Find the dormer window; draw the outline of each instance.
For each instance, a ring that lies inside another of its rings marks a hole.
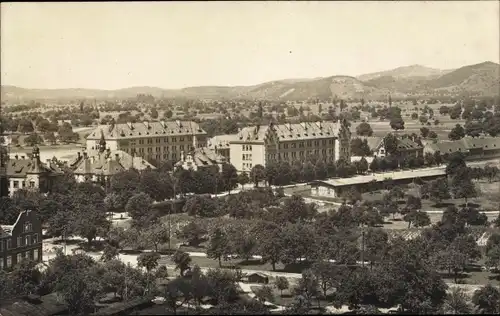
[[[32,224],[30,222],[26,222],[24,225],[24,232],[30,232],[32,229]]]

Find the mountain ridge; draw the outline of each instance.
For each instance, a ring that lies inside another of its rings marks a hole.
[[[113,98],[117,99],[134,97],[138,94],[148,94],[159,97],[211,98],[215,99],[234,98],[268,99],[283,100],[295,100],[341,98],[375,98],[384,97],[388,94],[403,97],[411,95],[422,95],[426,96],[471,93],[477,95],[500,95],[500,65],[490,61],[469,65],[452,70],[442,70],[423,66],[417,64],[399,67],[394,69],[357,76],[341,75],[335,75],[324,77],[276,80],[248,86],[197,86],[178,89],[167,89],[150,86],[136,86],[112,90],[76,88],[62,89],[28,89],[10,85],[1,85],[1,94],[2,100],[89,98],[95,99],[108,98]]]

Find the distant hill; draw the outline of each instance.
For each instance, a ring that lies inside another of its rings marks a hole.
[[[417,77],[424,78],[437,77],[450,72],[454,70],[443,70],[431,68],[420,65],[412,65],[400,67],[390,70],[362,75],[357,77],[360,81],[367,81],[383,77],[392,77],[398,79]]]
[[[28,89],[12,86],[1,86],[1,100],[60,99],[78,99],[89,98],[104,99],[109,98],[118,99],[134,97],[138,94],[149,94],[155,97],[177,97],[223,99],[232,98],[267,99],[282,100],[304,100],[314,98],[327,99],[333,97],[348,99],[361,98],[385,98],[389,93],[396,97],[404,97],[410,95],[417,95],[430,96],[442,94],[455,95],[466,93],[477,95],[498,95],[500,90],[500,65],[492,62],[486,62],[479,64],[466,66],[453,70],[440,70],[417,65],[396,68],[391,70],[354,77],[348,76],[333,76],[310,79],[288,79],[273,81],[251,86],[208,86],[190,87],[182,89],[165,89],[154,87],[133,87],[116,90],[76,89]]]

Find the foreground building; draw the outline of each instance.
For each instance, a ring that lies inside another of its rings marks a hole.
[[[320,181],[314,181],[310,183],[311,187],[311,196],[335,198],[340,197],[345,193],[353,189],[362,193],[365,192],[369,192],[381,189],[389,182],[395,185],[402,185],[414,182],[429,181],[441,178],[446,177],[446,170],[443,168],[439,169],[432,169],[401,171],[396,171],[389,174],[385,173],[356,176],[349,178],[342,178]]]
[[[342,158],[349,162],[351,157],[350,146],[351,134],[347,120],[334,122],[330,121],[308,122],[293,124],[282,124],[278,125],[270,124],[266,126],[253,126],[244,128],[237,134],[236,139],[230,142],[230,161],[238,172],[249,172],[255,164],[264,166],[272,161],[305,161],[310,155],[328,161],[336,161]]]
[[[42,260],[42,227],[41,222],[37,214],[33,211],[27,210],[20,213],[16,221],[13,225],[0,225],[0,270],[4,269],[8,269],[25,259],[41,262]]]
[[[91,181],[98,182],[106,184],[113,175],[123,171],[128,170],[133,168],[139,171],[150,168],[154,169],[155,167],[141,157],[137,157],[120,150],[112,150],[106,147],[107,144],[104,138],[104,133],[101,133],[101,138],[98,145],[98,150],[91,155],[84,151],[83,154],[78,153],[77,156],[70,160],[68,164],[73,171],[75,177],[78,182]]]
[[[92,155],[99,150],[99,143],[101,139],[101,130],[107,145],[111,151],[120,150],[130,155],[134,155],[142,158],[149,162],[156,161],[178,161],[181,156],[181,152],[205,146],[207,141],[207,136],[205,131],[196,123],[192,121],[171,121],[151,122],[147,122],[100,125],[87,136],[86,145],[88,154]]]
[[[6,172],[9,183],[9,194],[11,195],[17,190],[26,188],[33,189],[37,189],[43,192],[49,191],[53,184],[63,173],[61,169],[54,162],[49,159],[44,163],[41,162],[40,157],[40,152],[39,148],[35,146],[30,157],[16,155],[14,158],[7,161]]]

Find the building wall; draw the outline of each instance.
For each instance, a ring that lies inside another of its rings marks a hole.
[[[334,188],[329,187],[325,186],[315,186],[311,188],[311,194],[312,196],[329,197],[334,198],[338,196]]]
[[[25,258],[40,262],[42,261],[42,226],[37,214],[32,211],[26,211],[21,213],[21,214],[12,230],[12,236],[7,236],[1,239],[0,240],[1,245],[0,254],[0,268],[7,269],[17,264]],[[6,246],[10,243],[10,247]]]
[[[162,161],[172,160],[177,161],[181,158],[181,152],[190,150],[195,144],[197,148],[206,146],[207,139],[205,135],[187,135],[165,136],[157,136],[134,138],[125,138],[118,140],[110,140],[106,139],[106,146],[112,150],[121,150],[130,154],[135,153],[135,155],[149,161],[153,160]],[[87,150],[90,155],[96,154],[100,139],[87,139]]]

